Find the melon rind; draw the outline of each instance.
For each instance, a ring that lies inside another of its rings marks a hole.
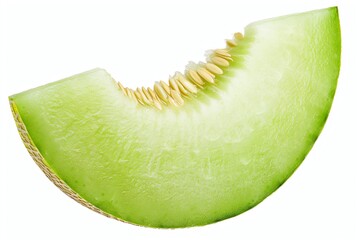
[[[90,203],[84,199],[67,185],[63,180],[58,177],[48,165],[38,149],[37,148],[32,140],[20,115],[17,109],[16,104],[12,101],[10,101],[10,106],[16,125],[17,129],[24,144],[28,152],[34,161],[43,172],[50,181],[55,185],[63,192],[70,197],[82,205],[94,211],[107,217],[116,219],[121,220],[103,211]]]

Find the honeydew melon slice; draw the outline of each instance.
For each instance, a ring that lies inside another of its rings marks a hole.
[[[220,66],[222,73],[215,76],[214,82],[196,88],[196,93],[183,97],[184,103],[179,107],[164,104],[158,96],[161,109],[142,105],[128,96],[135,96],[127,90],[122,91],[105,70],[96,69],[9,97],[16,122],[23,141],[36,162],[53,182],[71,197],[88,207],[105,215],[128,222],[144,226],[173,228],[208,224],[237,215],[253,207],[277,189],[297,168],[310,150],[323,127],[329,113],[336,87],[340,64],[340,30],[337,7],[319,10],[261,21],[248,25],[245,30],[245,37],[234,44],[230,41],[228,51],[232,59],[227,61],[230,66]]]

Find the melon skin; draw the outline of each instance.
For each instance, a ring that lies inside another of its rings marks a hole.
[[[26,146],[37,153],[37,162],[52,180],[69,195],[96,211],[118,219],[143,226],[172,228],[204,225],[237,215],[255,206],[284,183],[300,164],[310,150],[321,131],[328,116],[335,92],[340,65],[341,40],[337,7],[266,20],[251,24],[245,28],[245,40],[232,50],[233,62],[217,80],[217,86],[207,86],[195,100],[188,101],[179,111],[167,107],[161,111],[140,106],[123,95],[110,75],[102,69],[96,69],[28,91],[11,96],[10,100],[18,125],[23,124],[23,138],[28,138]]]

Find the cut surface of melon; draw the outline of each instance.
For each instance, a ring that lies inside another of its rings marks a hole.
[[[335,91],[340,65],[340,30],[337,7],[325,9],[266,20],[254,23],[246,27],[244,37],[238,44],[229,50],[232,59],[228,67],[222,67],[223,73],[215,78],[215,83],[204,86],[197,94],[185,99],[183,106],[176,108],[167,106],[160,110],[139,104],[121,91],[117,84],[105,70],[97,69],[11,96],[10,100],[18,126],[22,126],[21,134],[30,152],[38,157],[38,164],[48,171],[53,181],[59,181],[72,193],[74,198],[107,215],[135,224],[154,227],[184,227],[208,224],[237,215],[256,205],[279,187],[297,168],[310,150],[323,127],[329,112]]]

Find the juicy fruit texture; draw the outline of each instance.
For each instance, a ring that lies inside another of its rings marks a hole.
[[[330,8],[257,22],[246,27],[244,39],[229,50],[232,60],[229,66],[222,68],[223,74],[216,77],[215,83],[204,86],[195,97],[187,99],[182,107],[176,108],[167,107],[160,110],[140,105],[125,95],[107,72],[100,68],[9,97],[19,127],[24,125],[26,129],[21,131],[23,138],[30,137],[32,142],[26,144],[33,156],[37,149],[40,154],[35,156],[42,168],[53,173],[52,180],[62,182],[74,198],[118,219],[141,225],[155,227],[183,227],[207,224],[237,215],[256,205],[279,187],[297,168],[313,145],[327,118],[335,91],[340,64],[340,31],[337,8]]]

